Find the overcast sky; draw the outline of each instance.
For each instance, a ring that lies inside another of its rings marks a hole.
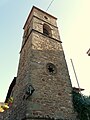
[[[60,34],[65,55],[68,66],[70,76],[72,83],[73,86],[77,87],[76,79],[75,78],[70,60],[70,58],[72,58],[75,68],[79,82],[81,88],[83,88],[86,90],[82,93],[89,96],[90,94],[90,88],[89,90],[90,84],[90,58],[86,53],[90,46],[90,0],[54,0],[48,11],[49,13],[58,18],[58,21],[57,19]],[[23,31],[23,27],[27,17],[33,5],[38,7],[44,10],[46,10],[51,1],[52,0],[0,0],[0,50],[0,101],[4,101],[10,84],[14,77],[17,76],[17,72],[19,60],[19,53],[21,46]]]

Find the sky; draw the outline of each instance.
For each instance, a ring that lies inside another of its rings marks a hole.
[[[72,86],[77,87],[78,87],[72,67],[70,59],[72,58],[75,69],[79,83],[80,87],[86,89],[81,93],[85,95],[90,95],[90,88],[89,90],[90,84],[90,58],[86,53],[90,47],[90,0],[54,0],[47,12],[58,18],[57,22],[60,35],[62,43],[69,72],[72,84]],[[4,101],[10,84],[14,77],[17,76],[18,65],[19,61],[19,54],[21,46],[23,33],[23,27],[29,13],[33,5],[45,11],[48,7],[51,1],[52,0],[4,0],[0,0],[0,51],[0,102]]]

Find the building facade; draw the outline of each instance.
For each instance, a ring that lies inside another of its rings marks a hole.
[[[13,92],[12,97],[13,95],[14,101],[13,106],[8,110],[4,114],[4,120],[40,120],[40,119],[44,120],[48,119],[63,120],[76,120],[76,115],[74,111],[72,100],[72,87],[70,78],[65,58],[61,40],[60,37],[57,25],[57,18],[47,13],[36,7],[33,7],[28,17],[24,26],[24,31],[22,45],[20,53],[20,58],[17,76],[15,85],[12,92]]]

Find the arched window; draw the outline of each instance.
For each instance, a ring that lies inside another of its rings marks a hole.
[[[49,36],[51,36],[51,28],[46,24],[44,24],[43,27],[43,34]]]

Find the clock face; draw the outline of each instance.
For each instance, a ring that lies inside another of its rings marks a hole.
[[[51,63],[48,63],[46,66],[47,70],[49,74],[56,74],[57,70],[55,65]]]

